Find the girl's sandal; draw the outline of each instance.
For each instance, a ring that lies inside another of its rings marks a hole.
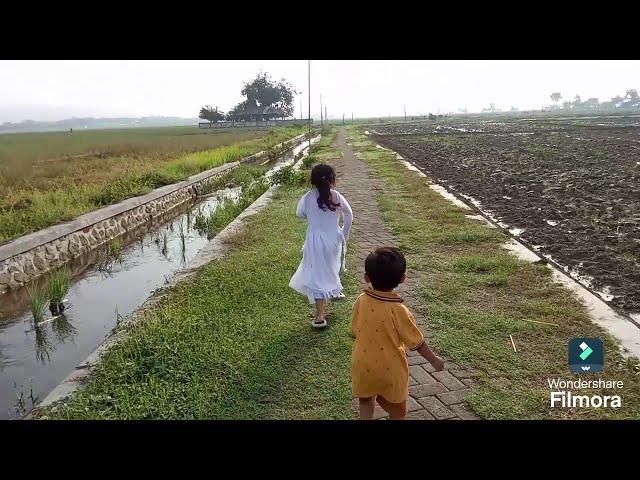
[[[322,322],[317,322],[317,317],[311,321],[311,326],[314,328],[323,328],[327,327],[327,322],[324,318]]]

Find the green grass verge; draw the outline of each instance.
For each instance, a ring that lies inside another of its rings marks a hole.
[[[351,419],[350,358],[352,341],[348,331],[357,283],[351,271],[343,279],[348,300],[330,305],[330,327],[319,332],[310,327],[312,309],[307,300],[288,286],[289,279],[297,267],[306,228],[305,222],[295,218],[295,206],[304,188],[280,188],[270,206],[247,219],[247,226],[230,243],[232,248],[226,256],[203,267],[194,278],[169,289],[167,297],[140,321],[124,327],[123,339],[107,351],[85,387],[63,403],[55,404],[38,413],[39,418],[87,419]]]
[[[568,290],[553,282],[548,268],[520,261],[500,247],[506,238],[503,234],[465,216],[465,212],[444,199],[428,187],[426,179],[403,167],[390,152],[378,149],[356,126],[348,129],[353,146],[385,185],[379,204],[384,220],[398,238],[410,267],[421,273],[419,288],[423,303],[423,310],[434,337],[433,343],[437,350],[461,366],[477,371],[476,383],[468,400],[477,414],[489,419],[594,418],[640,418],[640,367],[637,359],[624,360],[618,352],[618,342],[590,320],[585,308]],[[603,395],[622,394],[622,409],[600,408],[550,409],[547,377],[574,379],[567,366],[567,341],[574,336],[595,336],[604,339],[606,367],[600,378],[624,381],[623,391],[601,391]],[[524,320],[541,321],[560,325],[556,327],[531,323]],[[513,336],[518,352],[513,351],[509,335]]]

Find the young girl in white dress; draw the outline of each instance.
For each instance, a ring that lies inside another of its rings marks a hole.
[[[314,328],[322,328],[327,326],[325,315],[327,299],[342,298],[342,284],[339,276],[341,265],[345,270],[346,248],[352,224],[353,216],[351,208],[345,197],[335,190],[335,171],[330,165],[318,164],[311,170],[311,183],[314,187],[302,196],[297,206],[296,217],[307,218],[308,224],[305,241],[303,247],[303,258],[297,270],[291,279],[289,285],[298,292],[307,296],[311,304],[316,304],[316,314],[311,323]],[[339,225],[339,216],[343,216],[343,227]]]

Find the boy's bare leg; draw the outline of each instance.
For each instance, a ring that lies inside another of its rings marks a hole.
[[[373,419],[375,404],[374,396],[367,398],[359,398],[360,416],[360,420],[369,420]]]
[[[406,401],[401,403],[395,403],[389,402],[382,396],[378,395],[376,399],[378,403],[389,415],[389,420],[401,420],[405,418],[407,414],[407,405]]]

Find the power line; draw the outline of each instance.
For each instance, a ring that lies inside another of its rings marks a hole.
[[[310,79],[310,60],[308,60],[308,125],[309,147],[309,155],[311,152],[311,100]]]
[[[324,136],[324,124],[323,113],[322,100],[322,96],[320,93],[320,107],[321,125],[322,133]]]

